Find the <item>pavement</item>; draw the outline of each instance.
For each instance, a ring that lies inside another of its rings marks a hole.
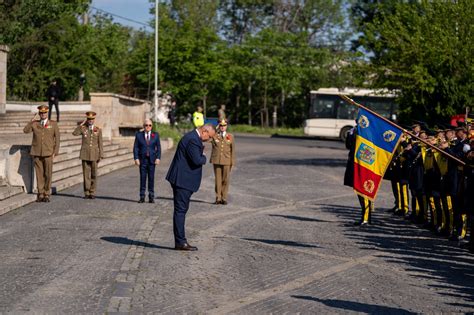
[[[84,201],[81,184],[54,195],[51,203],[36,203],[20,208],[0,217],[0,313],[122,314],[131,313],[189,314],[380,313],[386,314],[437,313],[465,313],[474,311],[474,256],[457,248],[457,244],[434,236],[429,232],[386,212],[393,204],[389,183],[384,183],[378,197],[372,226],[358,229],[351,224],[359,218],[358,201],[351,189],[342,185],[347,152],[341,142],[333,141],[254,137],[237,137],[237,165],[232,172],[229,205],[215,205],[212,166],[205,165],[201,190],[193,196],[186,223],[188,241],[200,249],[196,252],[173,251],[172,220],[172,190],[164,178],[173,154],[165,155],[156,175],[156,204],[138,204],[138,168],[130,167],[99,177],[98,199]]]

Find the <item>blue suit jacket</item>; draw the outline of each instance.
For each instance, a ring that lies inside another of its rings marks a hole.
[[[202,165],[206,164],[206,158],[203,154],[204,147],[200,138],[195,129],[183,136],[179,143],[175,154],[166,177],[166,178],[171,184],[190,191],[195,192],[199,189],[202,176]]]
[[[149,144],[146,143],[145,134],[144,130],[136,133],[134,145],[133,156],[134,154],[134,160],[143,160],[149,158],[151,162],[157,159],[161,159],[161,152],[160,139],[158,133],[152,131]],[[146,157],[147,149],[149,153],[149,157]]]

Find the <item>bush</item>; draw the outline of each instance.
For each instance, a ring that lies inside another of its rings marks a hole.
[[[301,128],[262,128],[257,126],[243,125],[230,125],[228,129],[230,133],[231,132],[241,133],[262,134],[266,134],[271,135],[276,134],[280,135],[299,136],[304,136],[303,129]]]
[[[160,124],[155,122],[153,124],[153,131],[158,132],[161,139],[172,138],[176,146],[182,136],[180,132],[175,128],[174,128],[169,125]]]

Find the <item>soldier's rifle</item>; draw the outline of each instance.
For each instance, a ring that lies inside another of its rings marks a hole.
[[[382,116],[368,108],[356,102],[350,98],[345,95],[339,95],[343,100],[350,104],[363,109],[367,111],[388,123],[398,129],[423,143],[433,149],[439,152],[447,157],[452,159],[456,161],[458,163],[464,166],[466,163],[454,156],[435,146],[421,138],[386,118]]]

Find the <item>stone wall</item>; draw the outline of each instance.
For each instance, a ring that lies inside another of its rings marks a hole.
[[[144,119],[148,117],[150,110],[150,104],[148,101],[111,93],[91,93],[91,109],[97,113],[96,124],[102,128],[103,137],[107,139],[115,138],[120,136],[120,128],[140,129],[142,126]]]
[[[26,192],[32,192],[35,185],[34,169],[32,160],[29,154],[30,149],[30,145],[20,145],[0,144],[0,181],[10,186],[22,186]]]
[[[6,112],[6,94],[7,74],[7,60],[8,50],[9,52],[8,46],[4,45],[0,45],[0,114],[5,114]]]

